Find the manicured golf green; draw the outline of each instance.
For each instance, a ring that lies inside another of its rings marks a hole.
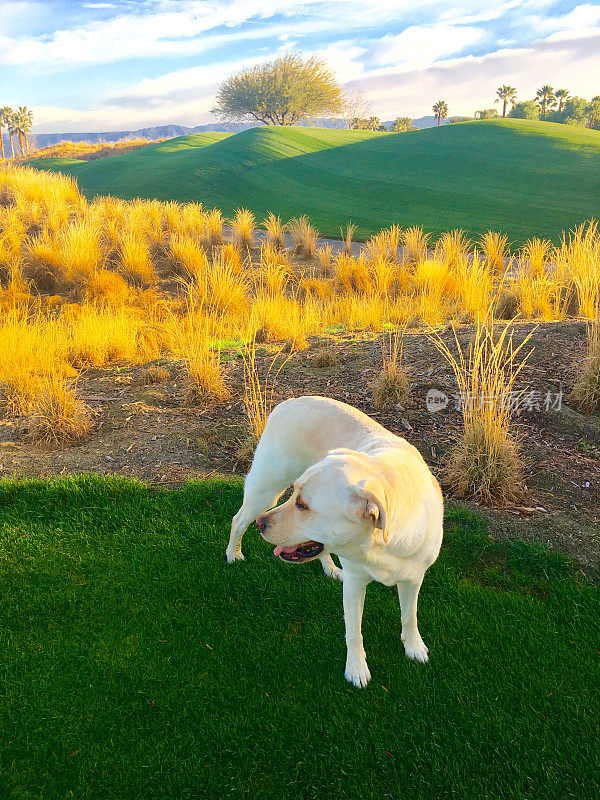
[[[167,491],[117,479],[88,477],[30,482],[0,482],[0,797],[35,800],[165,800],[305,798],[324,800],[401,800],[533,800],[596,799],[600,792],[600,588],[578,576],[562,558],[532,545],[496,542],[487,534],[483,520],[466,511],[449,511],[442,555],[427,575],[420,600],[420,628],[432,654],[428,665],[412,663],[403,655],[396,591],[375,584],[368,588],[363,632],[373,680],[365,690],[352,689],[343,678],[345,654],[340,584],[323,576],[318,563],[291,567],[272,557],[272,550],[252,529],[245,540],[246,562],[228,565],[223,557],[230,519],[241,499],[241,483],[236,480],[214,480]]]
[[[504,231],[515,245],[534,235],[559,241],[562,232],[600,213],[600,132],[572,126],[523,120],[497,120],[457,124],[394,135],[360,131],[307,128],[256,128],[237,134],[195,134],[114,157],[89,162],[71,163],[32,161],[33,165],[72,173],[87,196],[110,194],[129,199],[137,197],[194,201],[221,208],[229,216],[241,205],[252,209],[260,220],[270,210],[286,219],[305,213],[324,234],[337,236],[350,219],[357,224],[357,238],[363,238],[395,222],[404,226],[420,225],[437,235],[448,229],[461,228],[474,237],[490,229]]]

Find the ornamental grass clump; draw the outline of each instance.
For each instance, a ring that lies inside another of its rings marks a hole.
[[[571,400],[584,412],[591,413],[600,411],[600,320],[596,319],[588,324],[587,333],[587,352],[570,396]]]
[[[452,352],[438,334],[431,334],[432,342],[452,368],[458,387],[461,403],[463,429],[446,462],[443,479],[455,496],[474,499],[485,505],[501,505],[521,499],[524,489],[523,461],[518,440],[511,427],[511,416],[516,401],[515,382],[529,355],[520,356],[531,334],[518,346],[514,345],[512,323],[508,322],[499,328],[495,327],[493,313],[490,308],[486,316],[478,319],[470,345],[465,347],[460,344],[453,325],[456,353]]]

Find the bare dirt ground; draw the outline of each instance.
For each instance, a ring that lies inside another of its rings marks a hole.
[[[187,480],[219,474],[243,474],[248,466],[238,458],[239,447],[247,438],[244,393],[243,363],[238,349],[224,352],[232,401],[205,407],[184,407],[183,402],[188,383],[182,362],[159,360],[170,376],[164,383],[146,386],[142,383],[144,366],[114,365],[104,369],[89,369],[80,379],[77,392],[96,412],[95,432],[84,444],[59,450],[45,449],[26,441],[27,419],[0,418],[0,477],[19,476],[27,477],[88,472],[133,476],[158,485],[173,486]],[[567,399],[585,350],[585,323],[572,321],[540,324],[529,341],[534,350],[517,384],[531,400],[515,418],[515,428],[521,438],[528,490],[520,506],[487,510],[494,536],[520,536],[547,543],[566,553],[590,575],[600,569],[600,417],[580,414]],[[423,332],[409,330],[405,335],[403,362],[411,384],[411,398],[407,406],[378,414],[372,404],[371,387],[381,368],[382,335],[341,333],[311,339],[309,349],[291,356],[278,376],[273,400],[306,394],[322,394],[353,404],[417,446],[436,475],[441,476],[444,458],[460,430],[461,417],[453,397],[456,387],[451,371]],[[433,414],[427,409],[426,395],[432,387],[450,395],[448,407]],[[265,373],[279,347],[269,345],[259,350],[258,365]],[[323,368],[315,365],[315,355],[324,348],[334,355],[335,364]],[[554,404],[560,391],[563,395],[561,410],[544,410],[548,391]],[[516,325],[516,342],[536,326]],[[459,338],[467,342],[473,327],[459,328]],[[452,486],[444,485],[445,496],[453,503]],[[449,345],[454,337],[449,329],[441,334]]]

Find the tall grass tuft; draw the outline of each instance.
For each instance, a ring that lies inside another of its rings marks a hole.
[[[600,408],[600,320],[596,319],[588,324],[587,333],[587,352],[571,394],[570,399],[578,405],[581,410],[587,413],[598,412]]]
[[[352,255],[352,243],[354,234],[356,230],[356,225],[351,222],[347,224],[345,233],[341,227],[339,232],[342,234],[343,244],[343,252],[348,255]]]
[[[292,272],[284,252],[269,242],[261,246],[259,267],[255,275],[255,279],[257,283],[259,292],[264,292],[273,297],[283,295],[288,286],[292,276]]]
[[[181,275],[201,281],[209,268],[209,262],[204,247],[198,243],[198,240],[186,234],[175,234],[170,239],[167,260],[172,270]]]
[[[435,251],[435,256],[438,260],[445,261],[452,269],[457,269],[459,265],[466,260],[472,247],[472,243],[463,230],[458,229],[444,233],[440,238],[436,244]]]
[[[273,296],[266,294],[258,294],[253,305],[251,321],[254,327],[256,341],[268,343],[283,342],[286,349],[291,352],[305,350],[308,345],[307,336],[312,333],[316,334],[319,330],[319,318],[317,306],[308,297],[302,304],[294,297]]]
[[[392,293],[396,285],[401,286],[405,276],[403,272],[398,269],[398,266],[391,261],[388,256],[381,256],[369,262],[368,267],[374,292],[382,298],[388,298]]]
[[[179,354],[185,362],[189,378],[189,384],[184,399],[184,405],[189,406],[227,400],[231,395],[225,380],[221,359],[221,336],[213,336],[211,320],[203,312],[188,306],[186,315],[180,320],[172,317],[172,324]]]
[[[527,241],[520,251],[519,258],[525,265],[531,275],[535,275],[539,277],[544,276],[550,259],[554,250],[553,243],[546,239],[541,239],[536,236]]]
[[[322,276],[330,276],[332,272],[333,256],[333,249],[331,245],[327,244],[328,245],[323,245],[317,248],[316,253]]]
[[[479,238],[479,245],[491,272],[496,275],[503,275],[507,266],[507,260],[509,256],[509,249],[507,236],[494,231],[488,231]]]
[[[279,249],[285,249],[286,244],[285,239],[285,226],[283,225],[279,216],[276,216],[270,212],[263,222],[263,227],[267,234],[268,243]]]
[[[449,299],[455,296],[458,290],[458,283],[456,277],[445,262],[429,259],[418,262],[412,278],[414,289],[418,304],[418,315],[429,324],[434,324],[442,321],[448,311]]]
[[[427,254],[430,237],[429,234],[424,233],[423,228],[419,226],[412,226],[402,231],[402,241],[404,248],[404,259],[411,263],[416,263],[427,258]]]
[[[374,407],[378,410],[389,410],[398,405],[405,406],[409,398],[410,391],[408,378],[402,366],[403,340],[406,326],[389,329],[384,335],[382,345],[382,369],[372,388],[372,398]]]
[[[371,276],[364,255],[360,254],[357,258],[340,251],[335,259],[335,275],[340,285],[347,294],[358,293],[365,294],[372,288]]]
[[[219,245],[223,243],[223,217],[220,209],[213,209],[206,213],[204,226],[203,241],[209,246]]]
[[[201,287],[205,300],[204,305],[206,313],[210,316],[220,316],[224,314],[237,315],[247,308],[249,300],[248,296],[249,284],[246,274],[239,270],[237,262],[231,260],[220,250],[214,254],[211,266],[205,275]]]
[[[103,269],[95,273],[88,282],[85,293],[85,298],[87,302],[101,306],[105,306],[115,309],[123,307],[126,302],[131,296],[131,289],[123,277],[118,273]]]
[[[76,397],[73,381],[66,378],[61,370],[53,369],[50,373],[39,377],[35,398],[32,405],[28,428],[28,438],[35,442],[48,446],[61,447],[78,444],[88,436],[92,428],[93,415],[88,406]]]
[[[456,263],[456,276],[459,304],[464,320],[469,321],[480,319],[486,315],[489,308],[493,284],[493,278],[487,262],[476,249],[471,256],[461,257]]]
[[[303,215],[289,221],[287,227],[292,237],[296,252],[300,257],[311,258],[315,257],[319,235],[318,231],[311,225],[307,217]]]
[[[44,230],[36,235],[28,238],[24,243],[23,268],[24,276],[32,282],[38,292],[50,292],[56,289],[61,271],[61,260],[56,239],[50,235],[48,231]]]
[[[65,228],[59,236],[58,245],[58,264],[62,279],[65,283],[74,284],[85,284],[90,277],[104,265],[105,255],[101,242],[100,231],[88,220],[74,222]]]
[[[502,504],[517,501],[522,495],[524,487],[522,461],[517,440],[511,430],[511,414],[513,410],[515,381],[529,354],[517,361],[518,356],[529,340],[531,334],[518,346],[514,347],[511,323],[506,323],[499,331],[495,330],[491,308],[486,316],[478,319],[471,344],[464,350],[453,326],[456,348],[455,355],[438,334],[431,334],[432,341],[454,372],[461,400],[463,432],[448,458],[445,471],[445,480],[459,497],[473,498],[484,504]]]
[[[569,232],[568,236],[563,235],[561,247],[557,249],[556,254],[558,271],[566,276],[575,289],[577,296],[580,315],[593,320],[597,319],[600,313],[600,232],[597,221],[593,219],[587,223],[580,225],[574,230]]]
[[[153,265],[147,239],[136,231],[128,231],[122,234],[119,244],[119,267],[123,274],[134,283],[141,286],[150,286],[157,283],[158,277]]]
[[[280,358],[280,353],[276,354],[270,363],[263,378],[261,377],[256,358],[256,336],[248,331],[248,335],[243,338],[246,343],[242,350],[242,354],[244,366],[244,398],[248,427],[248,438],[242,442],[237,454],[239,461],[245,465],[250,465],[254,451],[263,432],[269,415],[274,405],[274,394],[278,376],[291,356]]]
[[[254,214],[249,210],[245,208],[238,208],[235,213],[234,217],[231,221],[232,234],[233,238],[233,242],[235,246],[241,249],[246,248],[252,248],[254,245],[254,232],[256,225]]]

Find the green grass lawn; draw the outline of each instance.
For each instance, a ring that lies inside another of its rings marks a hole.
[[[491,229],[504,231],[515,245],[534,235],[560,240],[560,233],[600,213],[600,132],[566,125],[521,120],[497,120],[458,124],[393,135],[356,131],[307,128],[255,128],[236,134],[194,134],[114,157],[88,162],[57,164],[32,161],[35,166],[57,169],[74,174],[86,195],[110,194],[129,199],[139,197],[201,202],[207,207],[218,206],[230,217],[238,206],[250,207],[260,219],[270,210],[286,219],[306,212],[323,233],[339,237],[339,228],[351,220],[358,225],[357,236],[361,239],[395,222],[404,226],[418,224],[437,235],[448,229],[461,228],[473,237]]]
[[[87,478],[0,483],[0,732],[0,797],[33,800],[177,800],[234,798],[399,799],[531,800],[599,797],[600,587],[577,579],[562,558],[530,545],[498,543],[486,534],[482,520],[464,511],[449,511],[443,553],[426,578],[420,601],[420,628],[432,651],[429,665],[414,664],[403,655],[396,591],[376,584],[368,588],[364,625],[366,647],[373,679],[365,691],[352,689],[343,678],[345,655],[340,584],[323,576],[318,563],[293,568],[273,559],[272,549],[252,531],[245,542],[247,562],[227,565],[223,556],[230,518],[240,502],[241,484],[234,480],[189,484],[176,491],[157,490],[119,479]]]

